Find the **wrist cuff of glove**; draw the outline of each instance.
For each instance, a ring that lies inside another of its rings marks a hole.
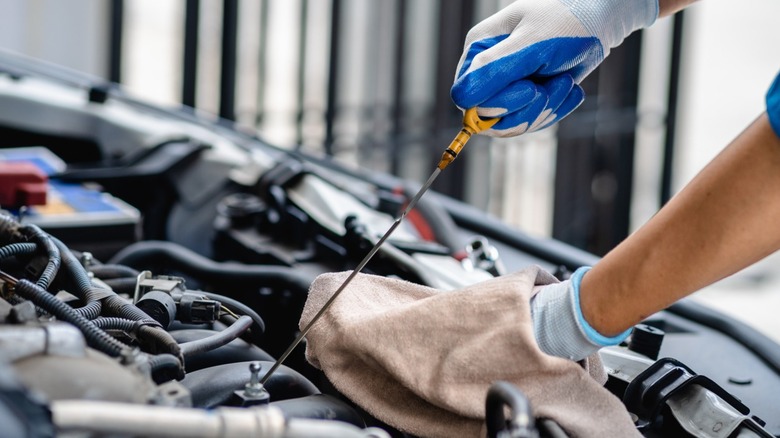
[[[606,336],[600,333],[595,329],[586,321],[582,312],[580,301],[580,286],[583,276],[592,268],[588,267],[581,267],[573,274],[570,280],[572,285],[574,304],[574,309],[576,316],[577,322],[580,328],[589,341],[601,347],[616,345],[620,344],[624,340],[630,335],[632,329],[629,329],[624,332],[612,337]]]
[[[594,353],[604,346],[616,345],[623,341],[630,331],[625,332],[615,337],[608,337],[601,334],[588,324],[583,316],[580,306],[580,283],[583,276],[590,268],[581,268],[567,281],[547,285],[531,299],[531,312],[535,338],[540,349],[546,354],[576,361],[583,359]]]
[[[778,74],[766,95],[766,102],[768,118],[773,129],[778,137],[780,137],[780,74]]]

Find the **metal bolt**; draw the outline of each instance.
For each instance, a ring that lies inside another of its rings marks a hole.
[[[255,397],[266,392],[263,386],[260,382],[260,372],[262,369],[262,364],[258,361],[254,361],[249,364],[249,369],[251,374],[249,382],[245,386],[244,391],[246,395]]]
[[[84,251],[86,252],[82,252],[80,259],[81,265],[85,268],[87,268],[91,265],[93,261],[93,255],[89,252]]]
[[[233,391],[239,404],[244,407],[266,404],[270,403],[270,394],[265,389],[262,383],[260,383],[260,373],[262,369],[261,363],[257,361],[254,361],[249,364],[249,369],[251,374],[249,382],[245,384],[243,390],[239,390]]]

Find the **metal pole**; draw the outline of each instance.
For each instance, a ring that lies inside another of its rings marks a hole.
[[[111,2],[110,15],[110,19],[111,27],[110,31],[109,64],[109,81],[119,83],[121,79],[121,65],[122,49],[124,10],[124,0],[114,0]]]
[[[677,114],[682,46],[682,39],[684,27],[684,10],[675,15],[673,25],[672,49],[670,70],[669,75],[669,87],[667,99],[667,106],[666,127],[660,197],[660,206],[664,205],[671,198],[673,170],[673,161],[674,157]]]
[[[395,37],[393,83],[394,83],[392,107],[392,132],[386,147],[390,148],[391,162],[391,173],[398,176],[401,166],[401,154],[403,145],[400,140],[403,129],[403,99],[404,87],[405,49],[404,45],[405,41],[406,11],[406,0],[397,0],[396,8]]]
[[[306,63],[306,58],[308,18],[308,0],[301,0],[300,28],[299,55],[299,61],[297,83],[298,93],[296,123],[296,145],[301,148],[303,141],[303,123],[305,112],[305,85]]]
[[[196,104],[198,45],[199,24],[200,14],[200,0],[187,0],[185,8],[184,50],[183,59],[182,105],[195,108]]]
[[[260,25],[258,64],[257,93],[257,113],[255,119],[255,126],[259,128],[262,124],[265,108],[265,99],[264,86],[267,55],[266,45],[268,32],[268,0],[261,0],[259,21]]]
[[[235,101],[237,50],[238,14],[238,0],[224,0],[223,5],[222,51],[221,58],[220,99],[220,103],[219,116],[224,119],[231,120],[235,120]]]
[[[324,147],[326,154],[333,155],[334,129],[337,107],[336,108],[337,98],[338,65],[340,54],[339,46],[340,44],[340,22],[342,0],[332,0],[330,39],[329,72],[327,91],[327,103],[325,116],[326,130],[326,135]]]

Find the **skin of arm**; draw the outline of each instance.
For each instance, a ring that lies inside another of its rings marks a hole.
[[[744,131],[711,162],[678,194],[641,228],[610,252],[584,276],[580,288],[583,317],[600,333],[611,336],[621,333],[650,315],[665,308],[679,299],[740,270],[780,249],[780,140],[771,127],[765,112]]]

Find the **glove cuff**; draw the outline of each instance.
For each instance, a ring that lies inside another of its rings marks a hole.
[[[776,134],[780,137],[780,74],[778,74],[766,95],[766,100],[767,112],[770,123]]]
[[[559,0],[566,5],[592,35],[596,35],[605,47],[605,57],[609,49],[617,46],[629,35],[636,30],[651,26],[659,16],[659,7],[658,0]]]
[[[531,312],[537,344],[544,353],[577,361],[585,358],[606,346],[616,345],[622,342],[632,331],[628,330],[614,337],[605,336],[597,331],[585,320],[580,307],[580,284],[583,276],[590,268],[584,267],[577,270],[570,280],[547,286],[533,297],[531,301]]]
[[[576,319],[579,326],[582,331],[587,337],[589,341],[601,347],[611,346],[620,344],[624,340],[630,335],[632,329],[629,329],[613,337],[609,337],[602,334],[592,327],[586,320],[583,315],[580,303],[580,285],[583,277],[592,267],[581,267],[573,274],[570,280],[571,281],[573,300],[573,307],[576,314]]]

